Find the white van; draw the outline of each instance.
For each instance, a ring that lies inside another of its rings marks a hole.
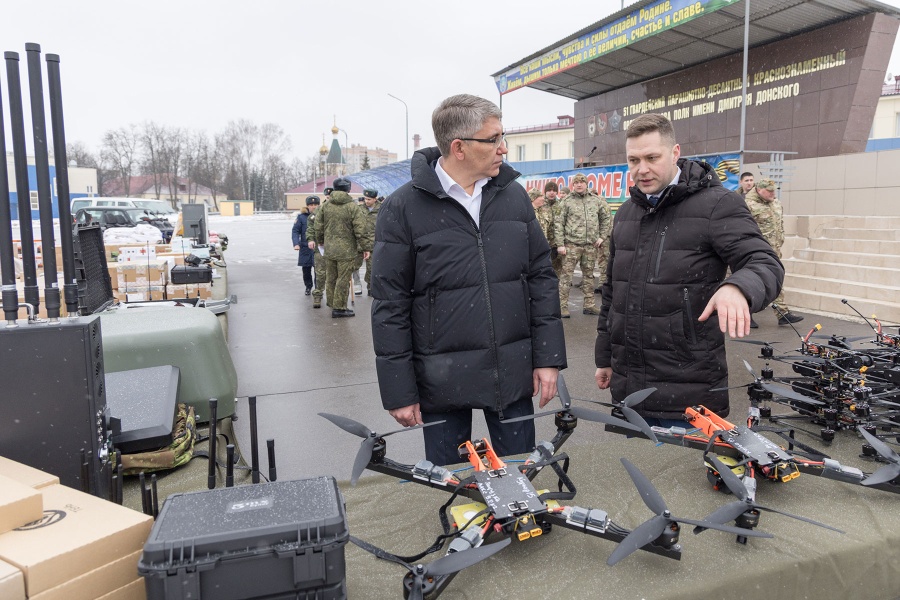
[[[94,206],[103,207],[140,208],[168,217],[173,217],[179,212],[173,208],[170,202],[162,200],[122,197],[93,197],[89,198],[78,198],[72,201],[71,210],[73,215],[80,209]]]

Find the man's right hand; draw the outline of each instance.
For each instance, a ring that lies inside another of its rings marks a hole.
[[[565,256],[566,254],[566,247],[564,246],[559,246],[557,249],[557,253],[562,256]]]
[[[316,248],[316,244],[314,241],[310,241],[309,243],[308,241],[308,248],[311,250],[315,250]]]
[[[408,427],[423,423],[420,410],[420,405],[418,404],[408,406],[389,410],[390,415],[401,425],[405,427]]]
[[[608,389],[610,386],[612,375],[612,367],[606,367],[604,368],[597,368],[595,374],[595,378],[599,389]]]

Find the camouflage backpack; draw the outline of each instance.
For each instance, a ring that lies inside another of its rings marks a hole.
[[[172,443],[165,447],[156,450],[130,454],[123,454],[121,459],[125,475],[136,475],[142,472],[147,473],[162,470],[173,469],[190,461],[194,454],[194,448],[197,438],[194,409],[179,402],[176,421],[172,434]]]

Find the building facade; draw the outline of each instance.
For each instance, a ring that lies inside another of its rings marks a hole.
[[[505,134],[509,151],[507,157],[509,164],[523,175],[571,169],[575,167],[574,152],[574,136],[575,120],[571,115],[558,116],[555,123],[506,129]]]
[[[83,167],[69,166],[67,170],[69,185],[69,204],[73,198],[90,197],[97,195],[97,174],[96,169]],[[38,207],[37,174],[34,156],[27,156],[29,194],[32,220],[39,219]],[[11,215],[14,220],[19,218],[18,203],[18,192],[15,177],[15,167],[13,154],[9,152],[6,158],[7,162],[8,180],[10,193]],[[49,171],[51,187],[51,198],[53,209],[53,217],[58,219],[58,203],[56,169],[52,156],[50,158]]]

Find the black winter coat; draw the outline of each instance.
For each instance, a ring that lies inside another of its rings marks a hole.
[[[524,188],[514,181],[519,173],[506,165],[483,187],[479,228],[466,210],[444,192],[433,166],[441,154],[436,147],[415,152],[411,164],[412,180],[385,199],[376,223],[372,286],[372,324],[378,379],[384,408],[393,409],[419,403],[424,412],[442,412],[466,408],[488,408],[499,411],[513,402],[532,395],[534,367],[566,367],[565,345],[558,298],[558,281],[550,263],[549,248]]]
[[[302,213],[298,215],[292,228],[292,240],[294,246],[300,245],[298,260],[298,266],[305,267],[310,267],[314,266],[314,250],[309,250],[308,245],[307,235],[309,215],[308,213]]]
[[[653,386],[659,390],[636,408],[646,416],[673,419],[680,418],[685,407],[703,404],[724,417],[728,414],[728,391],[709,392],[713,388],[729,385],[724,340],[715,313],[703,323],[696,321],[713,294],[723,283],[735,284],[747,298],[751,313],[761,310],[775,298],[783,282],[784,270],[774,251],[763,238],[743,199],[722,186],[715,172],[708,164],[681,159],[678,163],[682,170],[679,182],[662,195],[655,209],[637,187],[630,188],[631,198],[620,207],[615,217],[595,351],[596,367],[613,367],[612,396],[617,401],[636,391]],[[730,266],[733,274],[725,281],[726,267]]]

